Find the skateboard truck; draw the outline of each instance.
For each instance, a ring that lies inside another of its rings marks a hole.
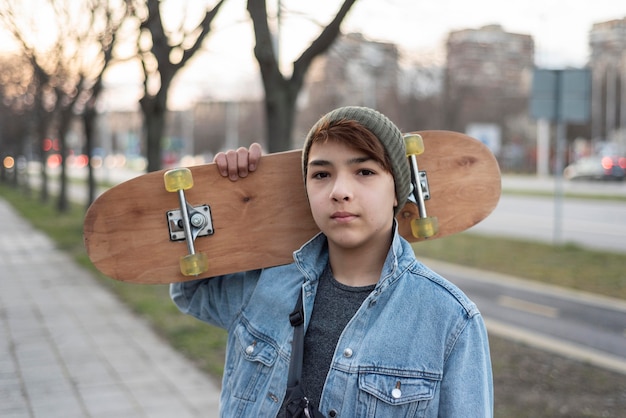
[[[192,234],[194,240],[198,237],[212,235],[213,233],[212,221],[210,208],[208,205],[204,205],[193,207],[187,203],[186,205]],[[166,211],[170,236],[170,240],[173,241],[185,240],[183,215],[180,209]]]
[[[188,254],[180,258],[180,269],[182,274],[186,276],[196,276],[208,270],[208,259],[205,253],[195,253],[194,240],[199,236],[212,234],[213,230],[209,207],[205,205],[197,208],[193,208],[187,203],[184,192],[193,186],[193,178],[191,172],[188,168],[177,168],[165,172],[164,177],[165,188],[169,192],[177,192],[179,200],[180,210],[170,211],[167,213],[170,232],[170,239],[179,239],[177,233],[182,231],[187,245]]]
[[[418,208],[420,218],[411,220],[411,229],[412,233],[415,238],[429,238],[437,234],[439,230],[438,217],[428,217],[425,203],[430,197],[426,172],[420,172],[419,169],[416,156],[424,153],[424,145],[422,137],[418,134],[405,134],[404,138],[406,149],[406,155],[410,164],[412,188],[412,193]]]

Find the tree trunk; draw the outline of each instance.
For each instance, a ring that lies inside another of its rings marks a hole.
[[[96,187],[95,176],[92,162],[94,146],[95,120],[97,115],[95,110],[92,106],[88,105],[83,114],[83,126],[85,134],[85,147],[88,158],[88,162],[87,166],[88,170],[88,191],[86,205],[86,209],[92,204],[96,196]]]
[[[66,213],[69,209],[67,171],[67,159],[69,154],[67,148],[67,142],[66,138],[73,114],[71,105],[69,109],[62,109],[60,113],[59,136],[59,150],[61,158],[61,171],[59,181],[59,192],[57,204],[57,210],[62,213]]]
[[[340,25],[350,9],[357,0],[345,0],[334,19],[325,27],[319,35],[294,63],[291,78],[284,77],[280,70],[272,36],[268,22],[268,17],[266,7],[266,0],[248,0],[247,9],[253,22],[256,44],[254,48],[254,53],[260,68],[265,94],[265,105],[267,126],[266,133],[266,140],[270,152],[284,151],[293,148],[292,140],[293,128],[296,111],[296,101],[303,84],[305,76],[314,58],[326,52],[340,33]]]
[[[44,150],[44,142],[47,137],[48,132],[48,118],[42,114],[46,111],[45,110],[41,109],[36,112],[40,114],[39,115],[37,126],[35,130],[39,145],[40,159],[41,166],[40,167],[40,178],[41,182],[40,187],[40,199],[42,203],[47,203],[49,199],[49,190],[47,168],[47,162],[48,152]]]
[[[207,10],[202,20],[196,30],[190,31],[181,31],[177,34],[168,34],[162,22],[160,4],[160,0],[147,0],[146,5],[148,14],[145,20],[141,22],[140,29],[148,31],[152,39],[152,44],[149,50],[143,50],[138,42],[144,73],[144,95],[140,102],[144,118],[144,129],[146,144],[146,153],[148,161],[148,172],[156,171],[161,169],[162,157],[162,139],[164,134],[168,92],[172,81],[177,72],[184,67],[185,63],[200,49],[205,38],[211,30],[211,24],[225,0],[221,0],[212,9]],[[160,82],[159,90],[153,95],[149,92],[149,77]],[[179,62],[172,62],[170,58],[174,49],[180,50],[182,56]],[[148,55],[157,60],[157,67],[153,69],[153,63],[146,64],[144,55]]]
[[[282,88],[272,89],[266,86],[266,95],[265,106],[267,126],[266,130],[268,149],[269,153],[279,152],[293,149],[292,135],[295,116],[296,103],[299,88],[294,89],[288,81],[278,79],[277,83],[283,84]]]
[[[144,126],[146,150],[146,154],[148,161],[147,172],[160,171],[162,162],[162,140],[164,132],[165,123],[165,119],[167,111],[166,106],[167,94],[161,94],[156,96],[145,96],[140,101],[141,106],[144,118]]]

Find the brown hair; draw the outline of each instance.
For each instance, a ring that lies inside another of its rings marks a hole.
[[[319,143],[323,144],[333,140],[344,144],[352,148],[363,152],[383,167],[388,172],[393,173],[390,159],[383,145],[377,137],[369,130],[359,123],[353,120],[340,119],[336,121],[323,121],[310,136],[310,144]]]

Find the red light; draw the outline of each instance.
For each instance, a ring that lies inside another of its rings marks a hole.
[[[76,156],[75,161],[75,165],[80,168],[86,167],[88,163],[88,158],[86,155],[82,155]]]
[[[52,148],[53,144],[51,139],[45,138],[47,139],[44,139],[42,147],[44,152],[49,152]]]
[[[53,154],[48,157],[47,161],[48,167],[52,168],[56,168],[60,166],[62,162],[62,157],[58,154]]]
[[[604,157],[603,159],[602,157],[601,163],[602,167],[606,170],[610,170],[613,166],[613,163],[612,158],[608,157]]]
[[[620,157],[618,161],[619,166],[623,169],[626,169],[626,157]]]

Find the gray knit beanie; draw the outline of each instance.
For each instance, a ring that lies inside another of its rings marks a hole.
[[[308,133],[303,147],[302,160],[304,180],[306,184],[308,155],[311,144],[311,138],[313,134],[323,122],[332,122],[342,120],[354,120],[369,130],[377,137],[384,147],[391,163],[395,186],[395,193],[399,205],[394,209],[396,214],[402,209],[411,191],[411,178],[410,169],[407,160],[403,135],[393,122],[377,111],[366,107],[349,106],[336,109],[328,113],[318,120]]]

